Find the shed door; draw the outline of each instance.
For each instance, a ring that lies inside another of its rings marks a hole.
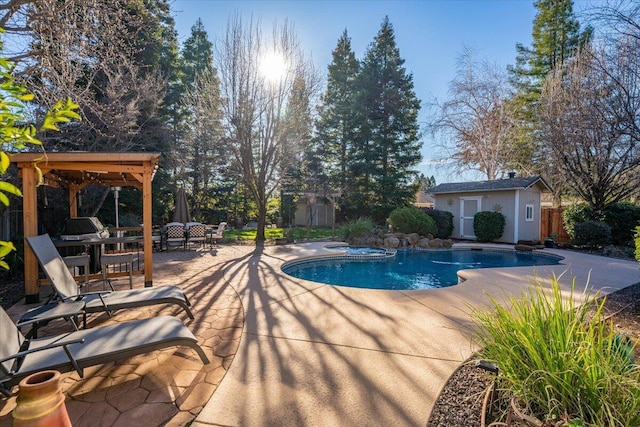
[[[460,210],[461,214],[460,223],[460,238],[476,238],[473,227],[474,216],[476,212],[480,211],[481,207],[481,197],[465,197],[460,199]]]

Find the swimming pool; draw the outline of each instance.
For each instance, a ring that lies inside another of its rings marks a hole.
[[[289,263],[282,267],[283,272],[298,278],[327,284],[363,288],[395,290],[406,290],[429,289],[451,286],[458,283],[457,271],[464,269],[548,265],[560,264],[561,257],[552,255],[518,251],[485,249],[413,250],[397,250],[396,257],[359,259],[355,257],[339,257],[321,258]]]

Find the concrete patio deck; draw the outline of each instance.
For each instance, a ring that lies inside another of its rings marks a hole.
[[[564,265],[468,271],[464,275],[467,281],[457,286],[429,291],[384,291],[328,286],[292,278],[281,273],[280,265],[286,261],[324,251],[322,242],[302,245],[266,247],[264,252],[253,254],[244,265],[227,271],[225,277],[239,294],[245,312],[245,323],[240,345],[229,371],[211,399],[192,426],[360,426],[369,425],[392,426],[424,426],[439,392],[452,372],[477,349],[464,330],[470,324],[469,307],[488,303],[488,294],[519,294],[534,276],[544,279],[568,271],[561,280],[564,289],[569,289],[572,275],[576,277],[576,290],[581,292],[590,273],[590,286],[606,293],[639,282],[638,263],[566,251],[545,250],[565,257]]]
[[[179,284],[194,304],[195,321],[190,321],[179,310],[160,306],[137,310],[123,310],[110,319],[103,315],[90,317],[91,326],[159,314],[178,314],[199,339],[212,364],[203,366],[189,349],[170,349],[87,371],[87,379],[79,380],[76,374],[64,374],[64,390],[67,395],[67,407],[75,425],[184,425],[196,418],[191,426],[360,426],[365,425],[424,426],[437,395],[452,372],[477,349],[465,331],[470,322],[468,309],[488,303],[488,294],[519,294],[534,275],[543,279],[568,270],[560,282],[568,289],[571,275],[576,276],[577,289],[581,291],[591,271],[590,287],[608,292],[636,283],[640,276],[637,263],[559,250],[544,250],[567,257],[561,266],[466,271],[464,283],[453,287],[426,291],[380,291],[323,285],[286,276],[280,270],[281,263],[300,257],[325,253],[326,241],[283,246],[268,246],[259,251],[252,246],[222,246],[216,255],[208,250],[154,253],[154,285]],[[14,397],[0,400],[0,426],[11,425],[10,412],[16,401]],[[27,307],[20,303],[9,311],[13,318]],[[68,328],[61,321],[46,328]]]

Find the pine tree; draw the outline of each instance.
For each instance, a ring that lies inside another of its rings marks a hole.
[[[359,71],[359,64],[351,47],[351,40],[345,29],[332,53],[333,57],[332,62],[328,67],[327,88],[322,100],[323,104],[320,110],[320,117],[316,125],[317,155],[323,158],[323,166],[330,180],[330,186],[336,189],[345,189],[347,185],[349,161],[353,144],[355,126],[355,111],[356,81]]]
[[[515,66],[508,67],[513,85],[516,90],[514,110],[520,112],[516,118],[517,127],[515,145],[514,149],[508,150],[514,154],[513,168],[531,173],[544,174],[558,194],[554,196],[559,202],[559,193],[563,187],[560,174],[555,173],[550,165],[537,137],[540,133],[538,102],[543,84],[547,76],[554,68],[573,56],[591,38],[592,30],[589,26],[583,32],[573,12],[573,0],[537,0],[534,5],[538,11],[533,22],[532,36],[533,40],[531,48],[516,44],[517,54]]]
[[[182,117],[179,144],[174,147],[176,172],[175,180],[182,180],[190,190],[194,217],[201,221],[209,221],[204,216],[204,212],[216,203],[216,180],[224,182],[223,174],[218,174],[220,164],[228,163],[227,157],[221,147],[220,140],[222,134],[221,125],[221,111],[219,81],[216,70],[213,65],[213,45],[209,40],[202,22],[199,18],[191,28],[191,34],[184,44],[181,53],[182,64],[181,75],[182,97],[179,111]]]
[[[280,146],[283,167],[287,169],[280,172],[284,175],[281,181],[289,190],[317,191],[319,167],[316,162],[315,155],[311,142],[313,126],[310,107],[310,93],[304,78],[296,76],[293,83],[284,121],[284,129]]]
[[[514,85],[520,94],[527,101],[534,101],[538,99],[541,92],[542,84],[550,71],[574,55],[579,48],[590,39],[592,31],[589,27],[581,33],[580,25],[573,12],[573,0],[537,0],[534,4],[538,12],[533,22],[532,36],[533,40],[531,49],[521,44],[516,45],[517,54],[515,67],[509,67]]]
[[[407,203],[414,198],[417,190],[415,183],[417,175],[412,168],[418,164],[421,158],[420,152],[419,129],[417,118],[420,107],[420,102],[415,95],[412,75],[407,73],[396,42],[392,25],[386,16],[377,35],[365,55],[358,81],[357,116],[358,123],[351,171],[353,176],[351,181],[354,185],[348,190],[354,205],[350,206],[359,214],[368,214],[377,220],[383,220],[396,207]]]
[[[184,43],[181,53],[182,55],[182,82],[184,86],[192,88],[197,75],[209,71],[213,68],[213,44],[210,42],[202,21],[199,17],[196,22],[191,28],[191,33]]]

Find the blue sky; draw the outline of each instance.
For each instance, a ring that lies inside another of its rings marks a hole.
[[[270,29],[274,22],[283,23],[286,18],[293,25],[305,52],[324,74],[331,59],[331,53],[344,29],[348,31],[356,57],[361,59],[377,33],[385,16],[389,16],[395,31],[396,41],[408,72],[413,74],[416,94],[424,105],[435,98],[446,99],[448,84],[454,77],[456,61],[465,46],[472,48],[480,59],[486,59],[505,67],[515,62],[516,42],[530,46],[532,24],[536,11],[531,0],[497,0],[366,1],[244,1],[176,0],[171,6],[181,44],[189,35],[191,27],[198,18],[202,19],[210,39],[214,44],[224,33],[228,18],[237,11],[245,18],[260,18],[263,28]],[[479,177],[472,174],[460,175],[446,168],[428,163],[438,155],[432,141],[425,137],[423,148],[423,163],[418,169],[427,175],[435,175],[438,183],[464,180]],[[421,126],[426,120],[426,111],[420,114]]]

